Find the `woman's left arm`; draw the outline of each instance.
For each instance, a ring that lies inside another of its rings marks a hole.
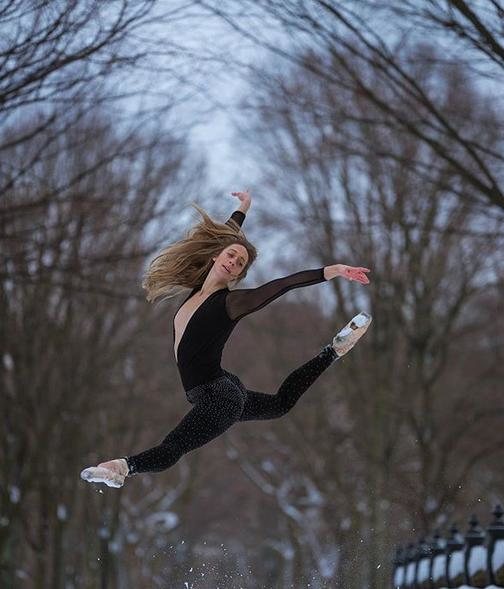
[[[315,284],[325,281],[324,274],[324,268],[301,271],[281,278],[275,279],[255,288],[247,289],[238,289],[230,291],[226,297],[226,310],[229,318],[233,320],[240,319],[247,315],[260,309],[290,290]]]
[[[240,319],[247,315],[260,309],[290,290],[315,284],[330,280],[337,277],[342,277],[352,281],[357,281],[363,284],[369,284],[369,280],[366,274],[371,270],[361,267],[354,267],[341,264],[337,264],[316,269],[300,271],[291,275],[273,280],[256,288],[248,289],[237,289],[229,292],[226,297],[226,309],[229,317],[233,320]]]
[[[370,272],[370,269],[363,267],[355,267],[342,264],[336,264],[324,267],[324,277],[327,281],[337,277],[341,277],[351,281],[356,281],[362,284],[369,284],[369,280],[366,274]]]

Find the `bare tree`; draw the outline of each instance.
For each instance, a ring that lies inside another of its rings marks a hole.
[[[2,4],[0,11],[0,121],[2,128],[0,139],[0,236],[2,255],[11,255],[16,248],[24,248],[26,254],[39,232],[47,232],[59,240],[58,225],[61,221],[56,210],[47,214],[56,199],[62,206],[64,201],[81,202],[83,207],[93,206],[86,188],[99,181],[99,172],[129,161],[138,174],[150,175],[154,171],[134,162],[135,155],[144,150],[163,149],[171,156],[162,160],[176,166],[180,152],[172,106],[178,101],[173,90],[183,84],[173,71],[161,69],[163,60],[168,57],[173,64],[186,56],[186,48],[172,36],[159,42],[159,26],[183,22],[191,3],[164,10],[156,2],[119,0],[104,4],[95,0],[56,3],[13,0]],[[103,150],[89,149],[90,136],[82,131],[96,115],[98,109],[112,119],[118,132],[114,138],[107,135],[108,128],[97,121],[96,141],[102,142]],[[63,143],[81,157],[78,165],[66,167],[65,173],[52,174],[53,167],[61,165],[61,152]],[[155,95],[146,88],[148,78],[142,79],[143,73],[157,68],[164,73],[159,77]],[[4,266],[4,277],[15,268],[19,278],[27,279],[27,269],[21,265]],[[47,228],[41,223],[27,227],[23,221],[36,213],[41,220],[51,219]],[[72,229],[79,238],[79,229],[68,225],[62,230],[72,240]],[[51,279],[63,281],[62,273],[72,271],[61,267],[59,276],[51,275]],[[190,125],[177,132],[179,137],[186,135]],[[162,216],[161,197],[155,214]],[[157,190],[156,179],[151,175],[152,190]],[[37,272],[31,272],[30,280],[41,278]],[[99,263],[97,254],[86,263]],[[51,174],[52,184],[47,184],[47,173]],[[76,287],[78,282],[74,277],[71,287]],[[36,263],[27,256],[26,263]],[[86,282],[84,270],[80,280]]]
[[[437,0],[431,0],[422,6],[410,1],[390,4],[385,10],[394,13],[400,18],[405,19],[413,25],[429,32],[435,27],[442,33],[450,35],[450,40],[460,39],[466,47],[473,50],[473,56],[467,55],[465,62],[482,76],[497,77],[504,67],[504,40],[502,24],[504,19],[504,8],[498,1],[492,0],[479,1],[451,0],[444,2]],[[374,9],[384,9],[383,4],[380,8],[375,1],[370,3]]]
[[[436,48],[428,47],[416,34],[408,20],[399,18],[391,22],[389,14],[375,8],[375,3],[350,4],[333,0],[309,0],[286,2],[268,2],[240,3],[240,10],[236,11],[236,4],[231,0],[226,3],[200,2],[211,12],[220,16],[240,35],[256,42],[284,60],[298,65],[310,79],[317,78],[335,93],[347,96],[347,103],[340,105],[341,120],[371,123],[378,127],[413,137],[433,156],[429,158],[440,170],[449,165],[454,181],[452,191],[465,201],[478,202],[501,212],[504,208],[502,184],[502,122],[491,96],[468,121],[460,107],[451,109],[449,100],[456,96],[454,90],[459,94],[471,87],[470,76],[462,55],[454,55],[450,62],[442,57],[446,50],[441,44]],[[431,86],[432,76],[424,76],[434,64],[452,75],[443,77],[448,85],[445,89],[439,84]],[[423,161],[402,162],[425,177],[427,172]],[[352,119],[347,106],[359,101],[362,107],[357,120]],[[245,25],[244,14],[254,22],[261,19],[270,25],[257,29]],[[399,155],[385,145],[381,157],[396,159]],[[328,113],[320,110],[317,117],[331,125]],[[271,41],[270,32],[275,24],[280,31]],[[466,187],[462,194],[458,188],[461,183]],[[343,134],[339,139],[346,142],[347,137]]]
[[[65,575],[80,576],[79,560],[94,560],[97,522],[106,517],[97,503],[95,514],[88,519],[91,542],[78,542],[82,509],[89,511],[92,504],[77,490],[79,469],[90,452],[118,452],[117,440],[122,439],[121,448],[132,447],[142,429],[142,419],[152,410],[145,401],[145,395],[162,389],[157,372],[144,370],[144,351],[157,344],[155,337],[143,343],[137,339],[158,320],[141,301],[140,276],[145,257],[158,245],[159,234],[154,224],[165,223],[164,232],[175,229],[167,214],[180,210],[180,198],[196,189],[202,169],[198,163],[190,164],[184,141],[145,128],[141,133],[114,130],[106,114],[96,114],[81,123],[75,132],[60,136],[57,147],[36,164],[38,183],[28,186],[15,183],[5,195],[2,220],[1,295],[1,411],[4,435],[1,449],[2,513],[9,521],[9,527],[2,526],[0,548],[3,583],[12,584],[17,575],[26,575],[33,587],[45,587],[49,578],[54,587],[64,586]],[[12,159],[22,161],[45,140],[41,133],[29,143],[25,142],[7,152]],[[119,504],[112,504],[109,511],[117,517]],[[109,579],[113,569],[101,573]],[[68,552],[69,543],[76,549]]]
[[[48,149],[58,133],[64,133],[73,122],[66,117],[60,118],[62,113],[78,100],[87,102],[87,109],[103,100],[103,92],[99,92],[100,84],[119,69],[134,64],[142,55],[127,45],[125,41],[128,34],[146,20],[153,7],[151,2],[131,2],[124,0],[105,4],[94,1],[57,3],[13,0],[2,4],[0,11],[1,50],[0,103],[0,120],[4,130],[11,126],[18,131],[14,134],[7,134],[0,145],[0,154],[42,133],[46,142],[43,148]],[[2,182],[0,192],[4,192],[13,176],[22,176],[28,172],[30,160],[18,168],[5,168],[6,162],[2,156]],[[32,117],[35,111],[37,116],[36,123],[23,128],[19,124],[21,120]]]
[[[312,457],[292,466],[293,472],[309,472],[313,487],[337,504],[340,517],[347,518],[366,546],[368,568],[362,567],[363,577],[356,576],[352,562],[342,558],[336,579],[345,587],[385,587],[389,579],[388,558],[393,540],[390,521],[409,526],[408,514],[414,513],[425,531],[463,500],[463,491],[477,468],[493,454],[501,451],[503,439],[492,425],[504,409],[495,397],[495,383],[501,371],[497,356],[486,360],[485,334],[494,327],[492,309],[501,287],[496,270],[499,235],[497,223],[469,201],[462,203],[449,187],[461,182],[449,163],[439,163],[436,155],[419,140],[394,127],[385,128],[363,119],[362,102],[345,103],[346,94],[335,94],[317,75],[307,80],[304,73],[295,69],[269,79],[265,73],[254,81],[255,94],[247,104],[256,117],[245,134],[259,159],[270,196],[282,200],[281,218],[293,241],[304,244],[307,255],[325,265],[345,260],[371,266],[373,286],[365,294],[335,280],[332,286],[339,314],[348,318],[364,304],[376,316],[368,340],[338,367],[338,409],[336,446],[330,447],[325,469],[315,476]],[[352,135],[360,140],[361,149],[334,139],[333,129],[340,122],[353,127]],[[427,179],[402,163],[408,160],[422,161],[431,174]],[[476,328],[471,315],[485,293],[492,302],[486,311],[480,309]],[[463,96],[467,114],[478,109],[478,94]],[[459,383],[468,377],[481,387],[477,398]],[[473,362],[460,361],[467,346],[473,347]],[[324,425],[317,423],[317,432],[331,429],[326,417],[332,413],[326,407]],[[381,157],[392,145],[397,158]],[[314,436],[319,452],[327,448]],[[467,415],[475,416],[469,429]],[[459,183],[461,194],[468,185]],[[469,337],[467,325],[475,329]],[[331,489],[327,481],[338,482]],[[344,555],[353,552],[344,546]]]

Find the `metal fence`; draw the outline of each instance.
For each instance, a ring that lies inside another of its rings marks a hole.
[[[481,528],[477,519],[474,515],[470,518],[467,532],[463,536],[454,525],[445,538],[437,530],[431,538],[424,538],[419,541],[397,549],[394,561],[393,589],[448,589],[495,588],[504,587],[504,527],[502,506],[497,505],[493,512],[493,519],[485,531]]]

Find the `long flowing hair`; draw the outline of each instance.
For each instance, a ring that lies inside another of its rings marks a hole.
[[[185,233],[185,237],[162,250],[151,262],[144,275],[142,286],[146,292],[146,297],[149,302],[155,302],[171,298],[189,289],[201,287],[214,262],[212,258],[217,255],[230,244],[242,244],[248,251],[248,261],[238,278],[230,282],[229,286],[234,286],[246,277],[248,270],[257,257],[257,250],[248,240],[238,224],[233,220],[228,221],[229,224],[216,222],[198,205],[190,203],[201,214],[202,220]]]

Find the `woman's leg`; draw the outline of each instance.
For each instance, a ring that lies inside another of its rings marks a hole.
[[[220,379],[216,384],[204,385],[206,389],[194,406],[175,428],[165,438],[159,445],[133,456],[126,457],[130,475],[146,472],[160,472],[172,466],[185,454],[209,442],[224,432],[234,423],[238,421],[243,410],[244,397],[237,392],[236,385],[225,379]]]
[[[284,381],[276,394],[268,394],[247,390],[247,395],[240,421],[255,420],[262,420],[278,418],[286,414],[296,403],[301,396],[316,380],[338,357],[331,344],[323,348],[319,354],[292,372]]]

